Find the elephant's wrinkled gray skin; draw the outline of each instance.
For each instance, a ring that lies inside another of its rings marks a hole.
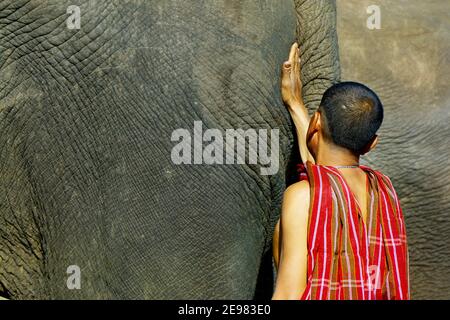
[[[0,183],[0,291],[9,298],[253,298],[261,259],[268,249],[285,182],[287,165],[291,157],[293,134],[288,115],[279,98],[279,68],[295,38],[297,23],[299,40],[302,44],[306,103],[317,103],[323,91],[340,77],[335,22],[335,4],[331,1],[254,0],[177,1],[173,0],[97,1],[81,2],[81,30],[69,30],[66,26],[66,8],[79,1],[45,1],[11,0],[0,2]],[[280,128],[280,171],[274,176],[261,176],[256,165],[176,166],[171,161],[171,133],[178,128],[192,129],[194,120],[201,120],[208,128]],[[72,264],[81,268],[81,290],[68,290],[66,269]]]
[[[450,299],[450,242],[448,238],[450,230],[450,150],[449,146],[450,128],[450,17],[450,2],[443,0],[424,1],[414,0],[406,1],[386,0],[374,2],[369,0],[339,0],[337,4],[338,14],[338,30],[342,75],[342,79],[349,79],[366,83],[378,93],[385,106],[385,120],[380,130],[380,145],[364,158],[367,164],[382,171],[390,176],[398,192],[405,216],[409,244],[411,285],[411,295],[413,299]],[[366,26],[366,7],[377,3],[381,10],[381,29],[369,30]]]

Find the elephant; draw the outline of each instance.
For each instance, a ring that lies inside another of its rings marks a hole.
[[[279,94],[279,69],[294,41],[301,43],[304,101],[311,110],[318,104],[324,90],[341,79],[336,22],[336,2],[329,0],[198,0],[194,1],[158,0],[69,1],[65,0],[7,0],[0,3],[0,253],[0,296],[12,299],[246,299],[270,297],[272,288],[270,251],[272,235],[284,189],[295,177],[295,166],[299,158],[291,122]],[[172,158],[175,145],[173,133],[191,131],[196,122],[201,122],[203,128],[223,132],[229,129],[279,130],[279,143],[272,148],[273,136],[262,139],[269,151],[279,150],[278,171],[265,175],[261,174],[262,163],[175,163]]]
[[[450,186],[448,182],[450,174],[450,151],[448,147],[450,132],[450,92],[448,88],[450,81],[450,28],[448,16],[450,5],[448,1],[435,0],[426,3],[416,0],[402,2],[387,0],[374,2],[366,0],[337,0],[337,22],[342,80],[355,80],[367,84],[378,93],[384,105],[385,119],[379,132],[380,142],[378,147],[364,157],[364,163],[390,176],[399,196],[405,217],[410,259],[410,283],[412,299],[450,299],[450,242],[447,237],[450,229]],[[380,28],[367,28],[366,23],[375,12],[367,9],[374,4],[379,4]]]

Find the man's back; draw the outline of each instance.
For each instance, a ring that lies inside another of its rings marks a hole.
[[[293,291],[298,291],[291,297],[301,299],[409,299],[408,258],[406,236],[402,212],[394,189],[389,179],[381,173],[364,166],[354,168],[317,165],[307,163],[308,179],[297,183],[288,188],[285,197],[286,202],[282,216],[282,239],[289,243],[282,243],[281,258],[283,262],[278,273],[289,274]],[[275,293],[275,299],[281,293]],[[307,194],[309,201],[304,201]]]
[[[360,168],[345,167],[338,169],[349,188],[352,194],[355,198],[362,215],[363,220],[367,225],[367,218],[368,212],[367,207],[367,203],[370,196],[368,188],[368,175],[365,171]]]

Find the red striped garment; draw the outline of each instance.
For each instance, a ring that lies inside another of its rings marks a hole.
[[[404,220],[399,201],[390,179],[381,173],[364,166],[360,166],[367,174],[367,189],[369,193],[367,227],[363,220],[358,204],[339,170],[331,166],[314,165],[308,161],[306,168],[311,190],[311,202],[308,226],[308,247],[307,286],[301,298],[303,300],[315,300],[330,299],[334,300],[349,299],[374,300],[385,299],[409,299],[409,261]]]

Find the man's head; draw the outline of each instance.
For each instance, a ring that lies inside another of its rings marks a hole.
[[[316,150],[310,150],[317,147],[317,139],[322,139],[327,142],[349,150],[355,154],[360,155],[366,153],[375,146],[377,139],[376,133],[382,123],[383,117],[383,107],[377,95],[369,88],[359,83],[353,82],[342,82],[331,87],[324,93],[318,110],[311,120],[307,138],[309,150],[314,154]]]

